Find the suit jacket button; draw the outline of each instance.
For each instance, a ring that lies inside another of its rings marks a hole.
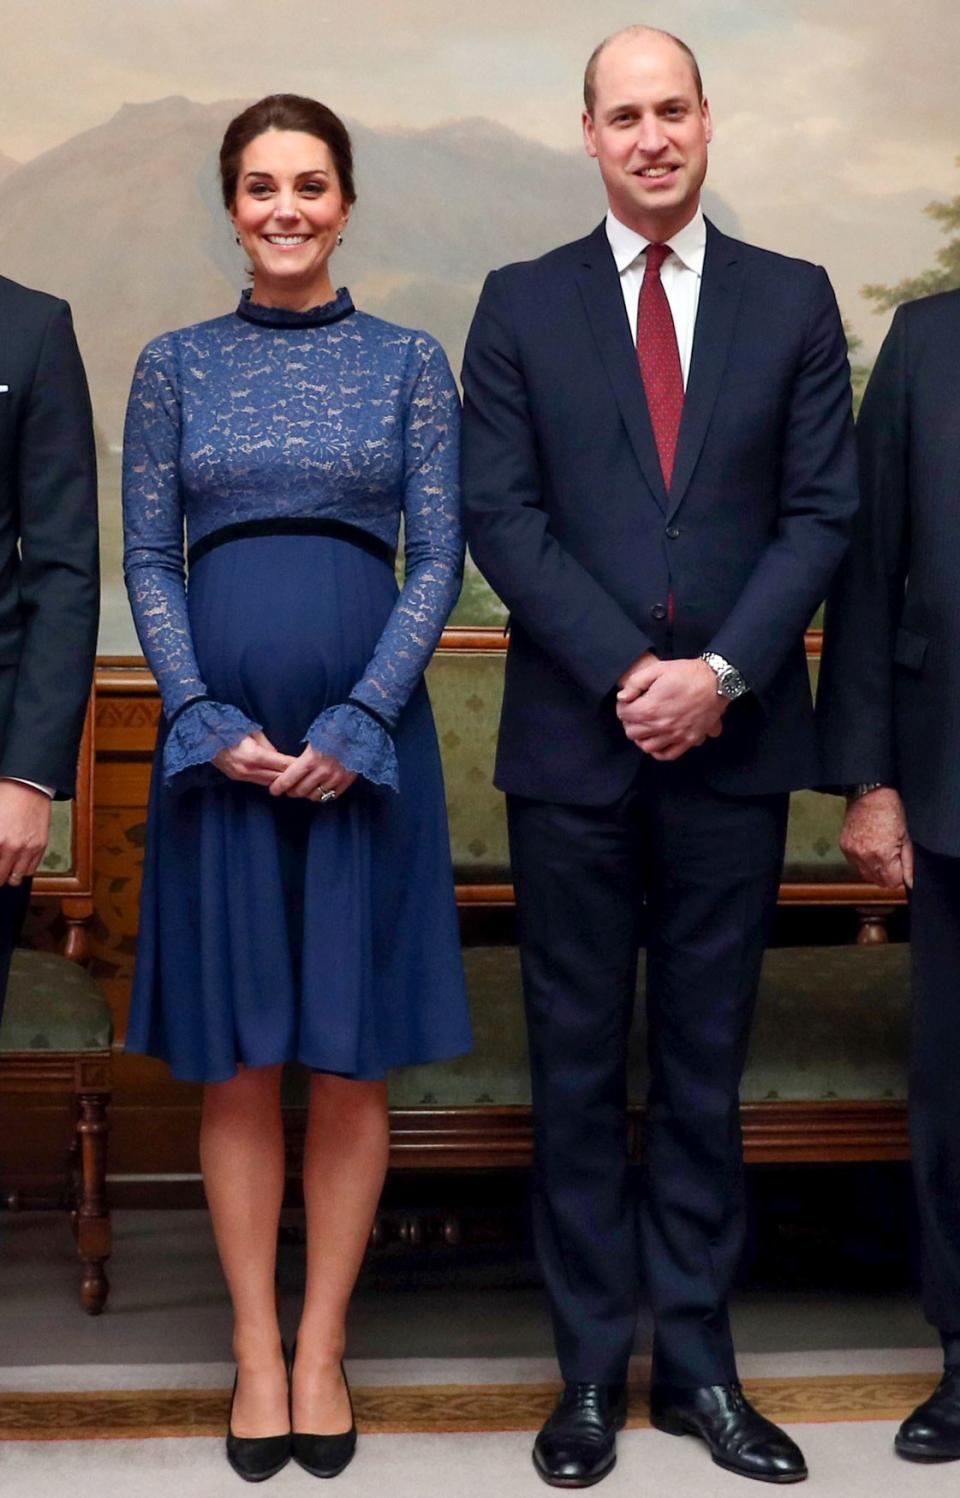
[[[651,607],[650,612],[652,618],[659,621],[667,618],[667,607],[661,603],[657,603]]]
[[[665,535],[671,539],[677,539],[680,534],[679,528],[672,526],[668,526],[665,530]]]

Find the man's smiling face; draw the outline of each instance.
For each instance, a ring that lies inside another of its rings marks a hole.
[[[650,31],[616,37],[602,52],[596,64],[593,112],[582,115],[586,151],[597,159],[613,214],[648,239],[663,242],[684,227],[696,213],[707,166],[707,147],[713,131],[707,101],[700,100],[690,61],[671,39]]]

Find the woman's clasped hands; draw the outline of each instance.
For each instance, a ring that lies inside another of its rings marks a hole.
[[[356,774],[347,770],[335,757],[321,753],[308,744],[298,756],[287,755],[277,750],[261,730],[242,738],[237,745],[219,751],[212,761],[222,773],[232,780],[242,781],[265,786],[274,797],[284,795],[317,801],[330,800],[342,795],[355,782]]]

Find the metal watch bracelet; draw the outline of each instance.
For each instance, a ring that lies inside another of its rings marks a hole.
[[[746,682],[738,670],[716,652],[705,651],[699,656],[710,668],[717,677],[717,694],[729,700],[734,700],[745,694],[749,690]]]

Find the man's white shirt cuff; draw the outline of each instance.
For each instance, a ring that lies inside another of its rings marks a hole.
[[[23,784],[28,786],[43,793],[51,799],[53,799],[55,794],[55,788],[20,777],[6,776],[8,777],[0,777],[0,781],[5,780]]]

